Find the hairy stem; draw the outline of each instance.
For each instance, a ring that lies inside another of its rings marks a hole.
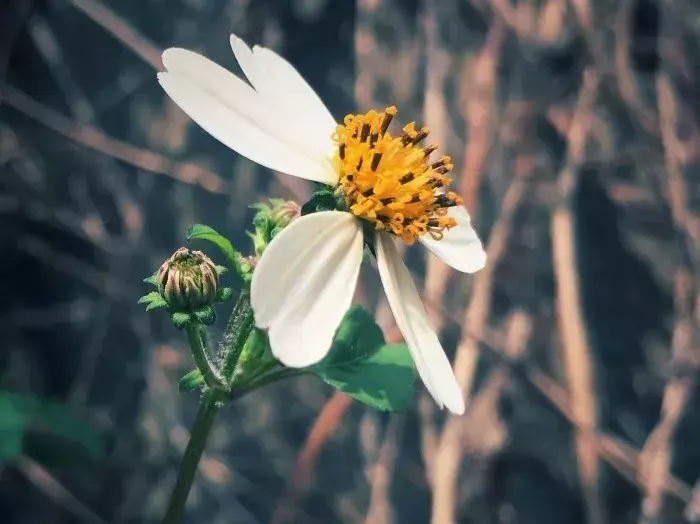
[[[196,471],[217,414],[220,408],[221,401],[225,393],[219,389],[209,389],[205,393],[190,434],[190,438],[181,464],[179,474],[165,515],[161,524],[180,524],[184,512],[186,503],[194,478]]]
[[[197,323],[191,323],[187,325],[186,330],[191,352],[195,360],[197,366],[201,372],[207,385],[211,388],[216,389],[223,387],[222,380],[217,370],[211,361],[207,352],[206,343],[206,334],[202,325]]]
[[[244,289],[241,293],[235,305],[221,341],[219,345],[219,357],[222,363],[223,369],[223,375],[226,381],[230,384],[237,364],[246,342],[253,328],[253,313],[250,302],[250,296],[248,291]]]

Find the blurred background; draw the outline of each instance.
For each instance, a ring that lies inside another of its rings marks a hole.
[[[251,203],[271,196],[307,200],[311,186],[252,164],[207,135],[167,98],[155,80],[162,50],[172,45],[195,49],[236,72],[228,41],[229,32],[278,51],[298,68],[339,120],[347,113],[397,104],[401,124],[414,120],[431,128],[433,141],[454,159],[456,184],[488,249],[490,264],[474,276],[458,274],[418,247],[404,253],[470,402],[465,417],[451,417],[438,410],[420,385],[409,411],[384,415],[354,402],[311,377],[289,380],[256,393],[223,411],[208,444],[188,505],[186,523],[451,524],[603,524],[700,522],[700,418],[696,377],[700,361],[700,156],[700,3],[688,0],[5,0],[0,3],[0,333],[0,515],[10,524],[157,523],[163,513],[198,405],[198,394],[179,395],[176,381],[193,366],[184,339],[163,314],[145,314],[136,301],[148,288],[140,282],[180,245],[191,222],[210,224],[246,251]],[[373,270],[367,267],[356,298],[374,311],[389,340],[401,340]],[[205,248],[221,264],[219,252]]]

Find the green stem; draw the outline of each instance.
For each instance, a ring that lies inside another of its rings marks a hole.
[[[192,354],[198,367],[202,374],[206,383],[210,388],[217,389],[221,388],[223,384],[218,372],[209,358],[204,341],[206,338],[203,333],[204,328],[201,324],[195,323],[189,323],[186,327],[187,336]]]
[[[190,434],[190,439],[184,454],[176,484],[173,490],[167,510],[161,524],[179,524],[183,516],[188,495],[191,488],[198,465],[217,414],[220,408],[220,403],[225,393],[221,390],[206,390]]]
[[[300,368],[284,368],[277,371],[271,372],[253,381],[238,388],[233,389],[229,394],[229,399],[236,400],[241,398],[264,386],[284,379],[311,374],[310,369]]]
[[[219,352],[220,358],[223,362],[223,375],[226,381],[230,384],[232,380],[237,364],[246,342],[253,328],[254,317],[250,302],[250,298],[249,291],[245,290],[241,292],[235,305],[221,341],[219,345]]]

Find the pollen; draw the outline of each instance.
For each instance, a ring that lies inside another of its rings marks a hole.
[[[462,204],[462,200],[456,193],[445,190],[452,180],[446,175],[453,169],[450,156],[443,156],[435,160],[430,160],[431,154],[438,150],[436,145],[422,145],[429,134],[429,128],[416,129],[414,121],[404,126],[400,135],[393,137],[387,129],[398,111],[392,106],[379,113],[373,110],[363,115],[352,114],[345,116],[344,125],[338,125],[332,139],[337,145],[334,156],[334,164],[339,176],[338,192],[342,193],[349,210],[356,216],[373,224],[375,229],[387,231],[401,238],[407,244],[413,244],[418,237],[428,234],[435,240],[442,239],[445,231],[457,225],[454,219],[447,216],[448,208]]]

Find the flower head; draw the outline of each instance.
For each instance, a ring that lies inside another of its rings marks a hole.
[[[198,310],[215,302],[219,285],[218,273],[215,265],[202,251],[191,251],[185,247],[181,247],[167,260],[161,266],[157,275],[158,290],[172,311],[181,311],[186,312]]]
[[[411,123],[394,137],[388,127],[398,111],[393,107],[360,115],[347,115],[339,125],[317,95],[292,66],[273,51],[255,45],[252,49],[232,34],[231,44],[235,57],[251,85],[198,54],[181,49],[167,49],[162,58],[167,71],[159,74],[159,81],[171,98],[210,134],[240,154],[264,166],[291,175],[325,184],[345,203],[336,210],[315,212],[294,220],[275,236],[258,259],[251,284],[251,299],[257,328],[267,330],[273,355],[289,367],[304,367],[317,363],[327,354],[335,333],[353,298],[366,239],[376,247],[377,265],[387,298],[422,380],[438,404],[458,414],[464,411],[463,395],[394,241],[398,237],[408,244],[418,241],[456,270],[472,273],[485,266],[486,256],[459,196],[446,190],[452,165],[450,157],[430,158],[438,147],[421,145],[430,132]],[[368,240],[362,222],[373,224],[374,230]]]
[[[450,157],[444,156],[434,162],[429,159],[438,146],[430,145],[424,148],[421,144],[429,134],[428,128],[416,130],[413,122],[403,127],[401,136],[393,137],[387,129],[398,110],[392,106],[379,113],[373,110],[363,115],[349,115],[344,118],[344,125],[338,125],[333,137],[337,147],[334,154],[334,165],[339,175],[339,187],[351,212],[359,218],[371,222],[377,230],[386,231],[402,238],[406,244],[411,244],[419,237],[427,233],[434,239],[441,240],[445,230],[457,226],[456,220],[446,215],[449,208],[462,204],[462,199],[453,192],[445,193],[443,189],[452,181],[445,175],[453,168]]]

